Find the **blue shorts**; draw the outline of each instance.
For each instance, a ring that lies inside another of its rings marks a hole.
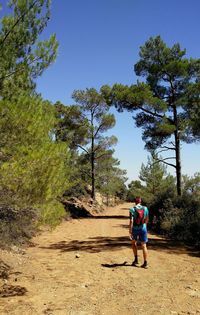
[[[135,229],[133,228],[132,232],[133,240],[136,240],[136,242],[139,238],[139,242],[140,241],[145,243],[148,242],[147,232],[146,228],[144,229]]]

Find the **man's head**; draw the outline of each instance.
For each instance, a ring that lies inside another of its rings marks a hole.
[[[142,199],[141,201],[141,197],[136,197],[134,201],[135,201],[135,204],[137,204],[141,203]]]

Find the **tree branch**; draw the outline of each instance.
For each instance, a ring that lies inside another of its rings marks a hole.
[[[169,142],[172,143],[170,144],[174,146],[174,149],[176,147],[174,142],[173,141]]]
[[[100,145],[97,145],[95,149],[94,148],[94,152],[98,151],[101,147]]]
[[[147,113],[153,116],[160,118],[164,118],[166,116],[157,113],[155,112],[151,112],[151,111],[144,108],[142,106],[138,106],[138,108]]]
[[[166,146],[161,146],[161,148],[165,148],[171,150],[175,150],[175,148],[173,147],[174,148]]]
[[[175,159],[175,157],[168,157],[161,160],[165,161],[163,160]]]
[[[23,71],[25,68],[25,66],[21,67],[23,68],[17,69],[11,72],[4,76],[0,77],[0,80],[3,80],[11,76],[16,73]],[[38,56],[38,57],[31,61],[32,62],[27,63],[26,67],[27,66],[28,66],[42,58],[42,56]]]
[[[169,150],[174,150],[175,151],[175,148],[165,146],[161,147],[162,150],[156,152],[157,154],[160,154],[161,152],[164,152]],[[162,149],[163,148],[163,149]]]
[[[78,144],[75,145],[80,148],[84,151],[89,155],[91,154],[85,149],[85,148]]]
[[[100,124],[96,131],[94,135],[94,139],[96,137],[100,129],[104,124]]]
[[[137,108],[143,111],[148,114],[153,115],[151,116],[157,117],[162,119],[166,116],[164,115],[158,114],[157,112],[153,112],[149,110],[144,108],[145,107],[139,106]],[[166,117],[169,122],[174,123],[173,120],[167,117]],[[129,105],[132,105],[130,104],[132,103],[128,102]]]
[[[99,102],[97,102],[96,105],[95,104],[91,111],[94,116],[95,112],[99,105]]]
[[[101,155],[96,157],[95,160],[100,158],[104,156],[109,156],[111,154],[107,153],[105,153]]]
[[[80,170],[79,168],[80,173],[83,173],[89,177],[92,178],[92,177],[89,172],[86,171],[81,168]]]
[[[176,168],[176,165],[166,162],[165,161],[165,160],[170,159],[175,159],[175,157],[169,157],[171,158],[160,159],[156,159],[156,161],[152,164],[154,165],[160,162],[164,163],[165,164],[173,167]]]

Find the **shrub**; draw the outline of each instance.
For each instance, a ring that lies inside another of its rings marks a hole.
[[[54,135],[54,128],[56,120],[54,107],[48,102],[36,96],[32,97],[20,96],[16,101],[0,100],[0,132],[2,135],[0,142],[1,149],[0,154],[0,198],[4,215],[4,218],[1,224],[0,238],[4,243],[6,239],[18,242],[23,238],[30,237],[35,227],[32,217],[32,208],[37,214],[37,218],[40,222],[49,223],[54,226],[65,213],[61,205],[56,201],[58,196],[62,196],[63,192],[70,187],[69,172],[69,166],[70,154],[66,144],[56,142]]]
[[[8,246],[12,244],[18,245],[23,243],[32,237],[36,231],[36,227],[35,223],[37,218],[37,213],[35,209],[27,208],[20,209],[16,207],[13,207],[5,205],[1,205],[0,208],[0,246]]]
[[[63,204],[62,204],[58,201],[53,201],[49,203],[44,205],[43,205],[40,211],[39,225],[48,225],[53,228],[54,227],[61,222],[62,219],[67,217],[68,215],[69,217],[69,213],[67,213],[65,209]]]
[[[168,234],[170,236],[176,239],[184,241],[184,242],[198,246],[200,246],[200,200],[196,196],[192,196],[191,194],[185,193],[183,196],[176,199],[170,201],[170,204],[164,204],[164,206],[161,210],[164,215],[160,218],[160,224],[161,230]]]

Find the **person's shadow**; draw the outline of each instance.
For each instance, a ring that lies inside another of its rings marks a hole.
[[[126,266],[132,266],[132,264],[128,264],[127,261],[122,262],[124,263],[120,263],[106,264],[101,264],[102,267],[111,268],[119,267]]]

